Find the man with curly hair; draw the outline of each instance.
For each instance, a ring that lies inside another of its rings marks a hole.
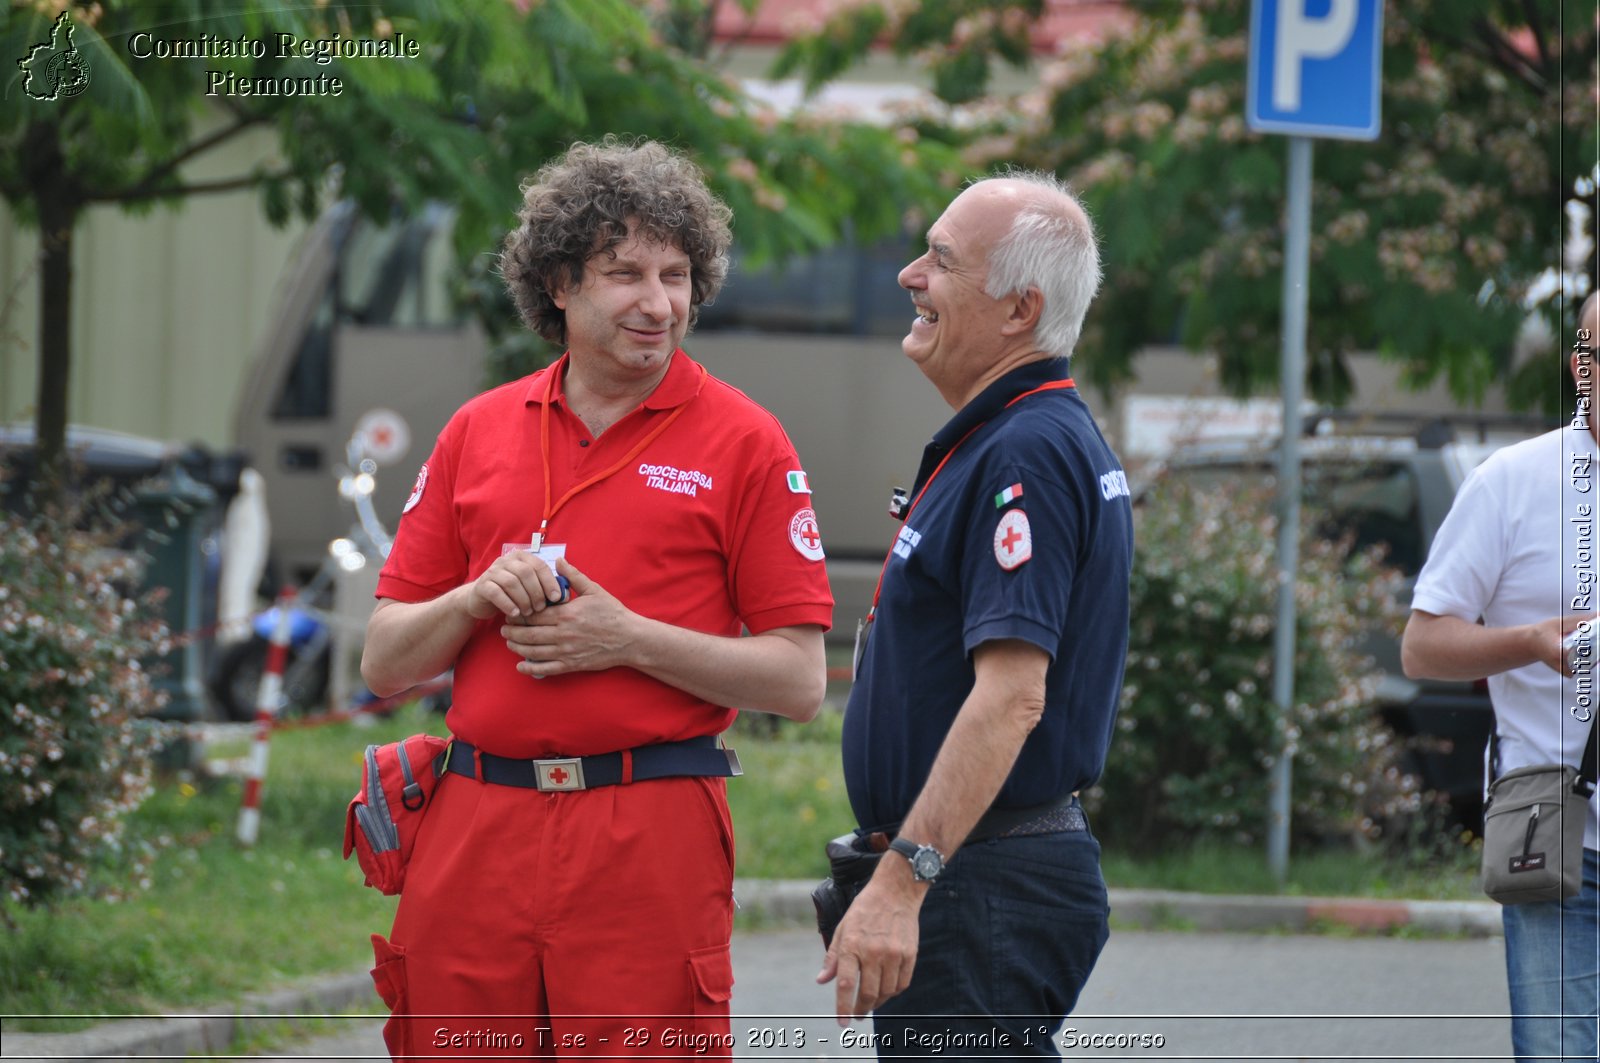
[[[520,226],[506,239],[501,268],[525,323],[568,349],[554,365],[471,400],[447,423],[417,480],[380,579],[362,666],[369,687],[387,695],[453,667],[452,748],[413,852],[390,941],[375,937],[379,984],[395,1013],[385,1034],[393,1055],[729,1054],[733,844],[723,776],[738,774],[737,759],[718,742],[739,707],[807,721],[819,710],[825,679],[822,637],[833,611],[807,481],[787,436],[771,415],[692,361],[678,345],[726,276],[730,215],[689,161],[657,144],[606,141],[575,145],[525,186]]]

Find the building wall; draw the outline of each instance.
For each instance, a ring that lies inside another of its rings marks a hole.
[[[232,442],[235,400],[271,309],[274,292],[303,224],[275,230],[264,217],[257,191],[244,191],[189,198],[176,209],[161,207],[135,216],[112,207],[91,208],[77,230],[74,257],[73,321],[74,349],[68,420],[158,438],[202,442],[219,448]],[[0,208],[0,423],[32,419],[36,406],[39,295],[37,229],[21,227],[8,209]],[[245,173],[273,155],[274,136],[259,131],[199,161],[184,172],[192,180],[220,179]]]

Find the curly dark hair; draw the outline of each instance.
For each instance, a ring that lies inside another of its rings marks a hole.
[[[703,303],[709,303],[720,290],[728,270],[731,210],[707,188],[700,170],[685,157],[654,141],[632,142],[609,134],[597,144],[576,143],[564,154],[543,166],[524,187],[519,227],[507,236],[500,257],[500,269],[520,316],[529,328],[551,342],[566,343],[565,313],[553,303],[552,293],[565,285],[582,283],[586,260],[629,239],[629,220],[636,222],[640,234],[678,247],[689,257],[691,268],[691,328]]]

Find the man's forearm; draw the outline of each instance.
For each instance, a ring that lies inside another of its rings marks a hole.
[[[771,713],[804,723],[815,717],[823,699],[826,682],[826,660],[821,629],[815,626],[782,628],[749,637],[731,638],[710,635],[643,618],[633,666],[654,678],[717,705]]]
[[[451,668],[477,623],[466,610],[467,585],[427,602],[407,603],[390,600],[380,601],[369,621],[361,663],[362,676],[368,687],[379,696],[390,696],[431,678]]]
[[[1539,625],[1522,625],[1493,628],[1454,617],[1415,610],[1407,622],[1401,648],[1403,670],[1408,677],[1453,680],[1476,680],[1532,664],[1545,659],[1544,633]]]
[[[1011,641],[985,644],[975,654],[977,681],[943,742],[924,787],[899,831],[917,843],[931,845],[948,857],[958,849],[993,802],[1012,769],[1026,739],[1043,714],[1048,654],[1031,644]]]
[[[717,705],[770,712],[801,721],[812,719],[820,706],[826,683],[825,656],[820,625],[784,627],[746,638],[723,637],[679,627],[635,613],[566,560],[559,563],[570,585],[571,599],[554,603],[554,575],[543,565],[516,554],[495,563],[479,579],[426,603],[384,602],[373,612],[361,670],[369,686],[380,695],[404,689],[452,666],[480,620],[494,620],[509,649],[524,659],[516,669],[534,678],[628,667]]]

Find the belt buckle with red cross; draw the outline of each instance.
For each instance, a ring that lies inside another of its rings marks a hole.
[[[539,791],[574,791],[586,789],[581,760],[577,758],[534,760],[536,786]]]

